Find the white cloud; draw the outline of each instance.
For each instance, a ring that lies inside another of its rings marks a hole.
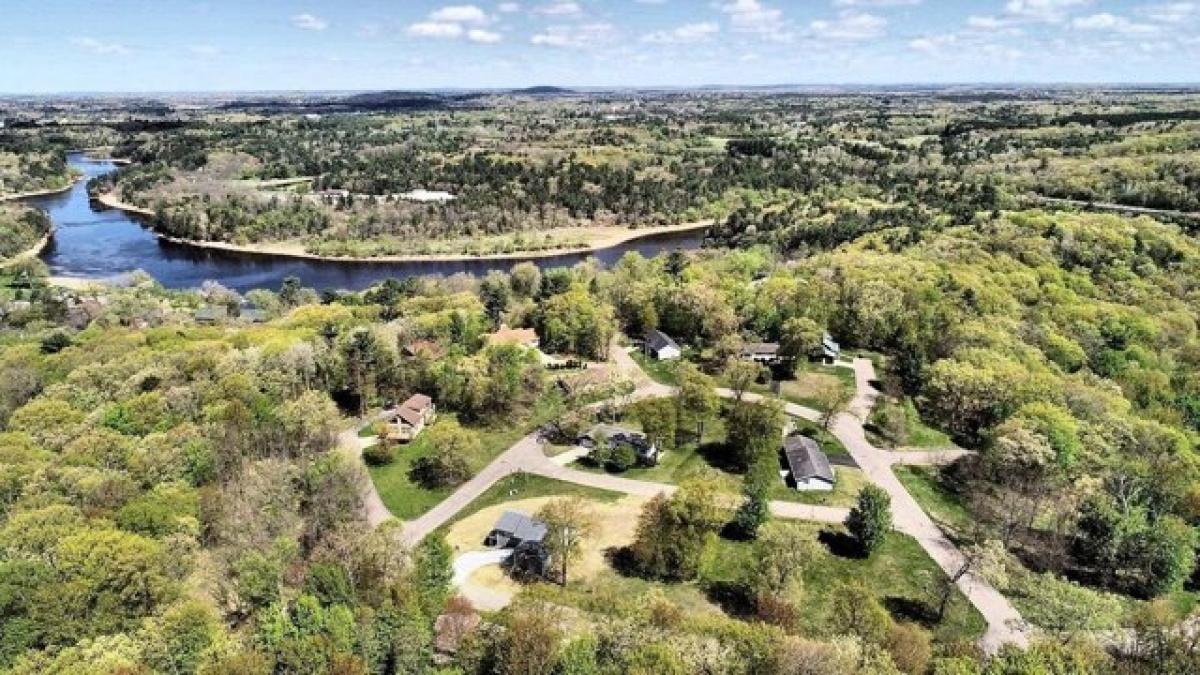
[[[474,5],[450,5],[431,11],[426,20],[410,25],[407,30],[408,35],[420,38],[443,39],[456,39],[465,38],[472,42],[482,44],[493,44],[501,42],[503,37],[500,33],[482,28],[492,20],[482,9]]]
[[[584,48],[592,46],[609,39],[614,35],[615,29],[612,24],[604,23],[598,23],[579,26],[567,26],[561,25],[551,26],[542,32],[534,35],[530,41],[535,45],[562,48]]]
[[[98,55],[127,55],[131,53],[131,50],[123,44],[117,43],[104,42],[91,37],[79,37],[71,39],[71,43],[78,47]]]
[[[473,42],[483,44],[495,44],[502,41],[502,37],[499,33],[482,29],[470,29],[467,33],[467,39]]]
[[[779,29],[782,18],[781,10],[768,6],[757,0],[736,0],[720,6],[720,10],[730,16],[730,21],[735,29],[746,32],[769,33],[775,32]]]
[[[914,6],[922,4],[923,0],[834,0],[834,6],[845,7],[887,7]]]
[[[465,32],[461,24],[430,21],[414,23],[408,27],[407,32],[410,36],[426,38],[436,38],[449,39],[461,37]]]
[[[1008,0],[1005,6],[1005,13],[1016,18],[1032,21],[1052,23],[1060,23],[1065,20],[1071,11],[1091,4],[1092,0]]]
[[[583,14],[583,8],[579,3],[572,1],[560,1],[540,6],[533,11],[536,14],[561,17],[566,16],[577,16]]]
[[[937,55],[943,52],[946,48],[954,46],[958,43],[958,37],[953,34],[944,34],[922,37],[911,40],[908,44],[909,48],[914,50],[933,55]]]
[[[329,23],[326,19],[307,13],[303,13],[292,16],[290,20],[292,25],[303,30],[318,31],[322,31],[329,27]]]
[[[453,23],[484,24],[488,22],[488,16],[483,10],[474,5],[454,5],[440,8],[430,13],[429,17],[430,21],[442,23]]]
[[[1159,28],[1153,25],[1134,22],[1125,17],[1115,15],[1108,13],[1101,13],[1073,19],[1072,26],[1080,30],[1109,32],[1130,35],[1144,35],[1157,33]]]
[[[1194,2],[1171,2],[1162,4],[1146,6],[1140,12],[1150,19],[1158,22],[1172,24],[1181,23],[1200,14],[1200,5]]]
[[[502,2],[497,7],[497,11],[504,13],[515,13],[521,10],[521,5],[516,2]]]
[[[810,29],[813,36],[821,39],[841,41],[860,41],[882,37],[885,33],[887,21],[881,17],[866,13],[850,10],[841,12],[836,19],[828,20],[815,20],[810,23]]]
[[[643,36],[642,41],[647,43],[668,44],[686,44],[706,41],[717,35],[720,31],[719,25],[715,22],[702,22],[683,25],[673,29],[656,31]]]

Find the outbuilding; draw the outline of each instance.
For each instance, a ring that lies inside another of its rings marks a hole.
[[[646,355],[657,360],[676,360],[682,358],[682,351],[678,344],[668,335],[659,330],[651,330],[646,333],[644,347]]]
[[[829,491],[835,488],[835,474],[827,456],[822,450],[816,440],[802,435],[786,438],[782,447],[787,468],[783,473],[786,481],[799,491]]]

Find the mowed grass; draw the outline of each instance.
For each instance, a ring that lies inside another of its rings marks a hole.
[[[969,534],[974,519],[961,498],[941,484],[939,469],[931,467],[895,466],[893,470],[896,476],[911,495],[939,527],[958,537]]]
[[[392,463],[384,466],[367,468],[385,506],[399,519],[411,519],[424,513],[451,494],[455,487],[428,489],[412,481],[409,474],[415,461],[435,451],[428,440],[428,434],[424,433],[411,443],[397,446]],[[498,423],[490,427],[470,427],[480,435],[480,450],[472,456],[465,458],[473,476],[520,439],[541,424],[559,414],[560,403],[545,396],[535,407],[524,423]],[[454,413],[441,413],[435,425],[455,418]]]
[[[678,361],[660,361],[647,356],[641,350],[635,350],[629,354],[643,371],[656,382],[670,386],[678,386],[677,367]]]
[[[835,554],[826,543],[818,543],[816,557],[806,565],[802,589],[795,600],[801,611],[801,633],[828,636],[831,632],[829,618],[836,587],[841,583],[869,589],[898,620],[914,620],[913,607],[930,607],[935,600],[931,590],[945,574],[911,537],[893,531],[879,551],[868,559]],[[978,638],[986,628],[986,621],[956,588],[945,618],[936,625],[924,617],[925,627],[931,630],[940,642]],[[754,552],[752,544],[721,540],[704,573],[708,582],[740,583],[752,565]],[[842,527],[794,521],[782,521],[808,535],[815,541],[836,539],[847,536]]]
[[[853,396],[856,386],[854,372],[848,368],[805,362],[797,365],[794,379],[779,381],[779,395],[786,401],[807,407],[821,410],[822,406],[820,398],[823,391],[829,387],[841,387],[847,396]]]
[[[949,435],[928,425],[923,421],[912,400],[906,397],[903,404],[908,425],[908,433],[907,446],[919,449],[944,449],[957,447]]]
[[[463,509],[437,531],[443,532],[454,524],[484,509],[507,502],[550,496],[575,497],[605,503],[614,502],[625,495],[593,487],[579,485],[532,474],[518,473],[501,479]]]

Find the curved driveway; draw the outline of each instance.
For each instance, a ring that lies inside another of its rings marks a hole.
[[[964,555],[939,529],[893,474],[893,464],[944,464],[962,456],[965,452],[899,453],[878,449],[867,440],[862,421],[867,417],[878,394],[872,383],[877,379],[871,360],[861,358],[837,365],[854,369],[857,392],[847,411],[834,417],[829,430],[846,448],[870,482],[883,488],[891,498],[895,529],[914,538],[950,578],[958,575],[966,560]],[[677,486],[576,470],[558,464],[545,456],[535,433],[521,439],[443,501],[418,518],[404,523],[403,536],[408,544],[417,542],[450,520],[501,478],[521,472],[622,493],[647,496],[673,492]],[[973,573],[961,575],[956,584],[989,624],[980,645],[991,654],[1005,644],[1028,645],[1027,626],[1010,602],[983,578]],[[635,383],[634,399],[672,396],[673,388],[652,381],[620,346],[612,346],[612,361]],[[847,509],[773,501],[770,510],[779,517],[833,523],[843,523]],[[391,517],[370,480],[365,497],[369,522],[374,526]],[[786,414],[814,421],[821,419],[820,412],[791,403],[783,404]],[[358,455],[363,445],[355,430],[342,435],[342,443]],[[733,398],[732,390],[718,389],[720,396]],[[760,400],[761,395],[746,393],[745,400]]]

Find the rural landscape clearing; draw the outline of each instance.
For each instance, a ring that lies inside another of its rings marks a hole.
[[[1200,1],[1166,0],[478,0],[189,2],[10,0],[0,17],[0,675],[1191,675],[1200,669]]]

